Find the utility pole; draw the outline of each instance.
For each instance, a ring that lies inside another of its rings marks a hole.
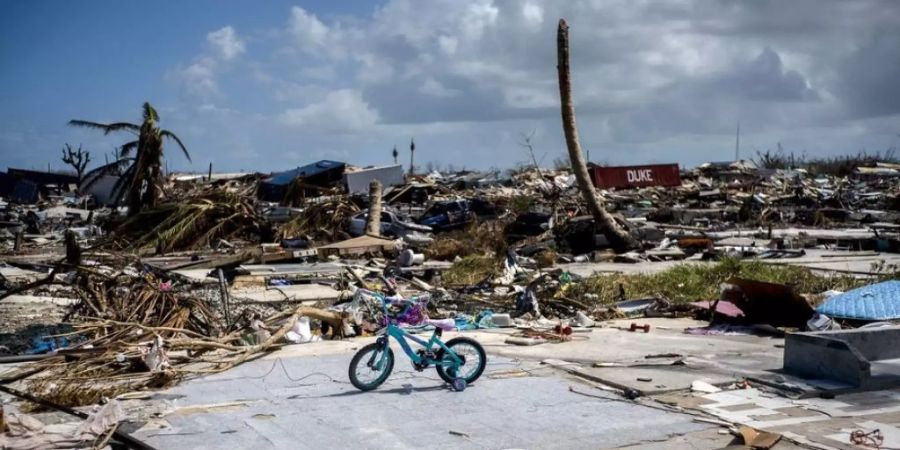
[[[414,173],[414,156],[415,146],[414,141],[411,137],[410,150],[411,154],[409,175],[412,176]]]
[[[738,161],[740,158],[740,123],[738,120],[737,125],[736,134],[735,155],[735,161]]]

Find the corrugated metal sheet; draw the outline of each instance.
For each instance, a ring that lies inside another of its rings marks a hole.
[[[678,164],[658,164],[654,165],[626,166],[606,167],[595,166],[591,168],[591,175],[594,185],[599,188],[632,188],[652,186],[680,186],[681,182]]]

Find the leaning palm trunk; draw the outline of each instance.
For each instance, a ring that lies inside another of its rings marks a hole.
[[[595,225],[607,239],[615,250],[620,252],[639,247],[638,243],[615,219],[611,214],[604,209],[601,199],[597,197],[594,191],[580,145],[577,132],[574,107],[571,95],[568,36],[568,26],[562,18],[559,23],[557,40],[558,60],[558,71],[562,120],[570,162],[580,190],[585,201],[594,219]]]

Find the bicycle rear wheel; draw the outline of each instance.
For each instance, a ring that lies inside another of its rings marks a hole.
[[[465,380],[466,384],[471,384],[481,376],[486,366],[486,354],[483,348],[478,342],[473,339],[465,337],[457,337],[446,342],[446,346],[459,356],[464,360],[463,364],[459,367],[458,371],[454,371],[452,367],[446,367],[440,363],[436,367],[438,375],[446,382],[452,384],[456,378],[461,378]]]
[[[358,389],[362,391],[369,391],[374,389],[381,385],[389,377],[394,365],[394,355],[392,349],[388,346],[377,343],[373,343],[363,347],[356,353],[351,361],[349,368],[349,377],[352,384]]]

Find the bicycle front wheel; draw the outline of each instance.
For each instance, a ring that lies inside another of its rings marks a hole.
[[[358,389],[362,391],[369,391],[374,389],[381,385],[389,377],[394,365],[394,355],[392,349],[388,346],[377,343],[373,343],[363,347],[356,353],[351,361],[349,369],[349,377],[352,384]]]

